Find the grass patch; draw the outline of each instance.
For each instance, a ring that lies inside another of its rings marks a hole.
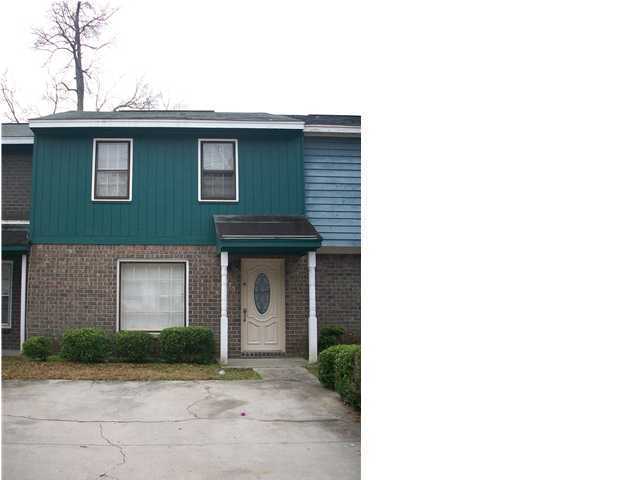
[[[233,368],[224,368],[225,375],[218,374],[221,367],[217,364],[210,364],[206,365],[181,363],[172,364],[166,363],[108,363],[86,364],[63,361],[59,358],[53,357],[48,362],[33,361],[21,356],[2,357],[2,380],[45,380],[50,379],[91,380],[137,381],[160,380],[258,380],[262,378],[253,369]]]
[[[315,364],[309,364],[305,365],[305,368],[311,373],[315,376],[318,377],[319,375],[319,367],[318,363],[313,363]]]

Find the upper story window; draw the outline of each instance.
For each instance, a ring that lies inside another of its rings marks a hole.
[[[199,201],[206,201],[233,202],[238,201],[238,164],[237,139],[200,139],[198,160],[199,166]]]
[[[92,201],[131,201],[132,155],[132,139],[94,139],[93,184]]]

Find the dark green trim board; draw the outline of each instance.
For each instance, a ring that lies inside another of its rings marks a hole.
[[[280,253],[284,254],[291,253],[301,253],[316,250],[320,247],[321,241],[319,240],[226,240],[217,240],[216,247],[218,251],[227,251],[233,253]]]
[[[29,252],[29,246],[27,245],[2,245],[2,254],[9,253],[7,254],[12,254],[25,253]]]
[[[106,244],[215,244],[215,238],[211,226],[211,216],[215,214],[262,215],[304,215],[303,150],[303,134],[297,130],[163,129],[148,128],[126,129],[66,129],[34,129],[36,138],[34,146],[32,228],[31,243]],[[132,200],[128,202],[95,202],[91,200],[93,138],[133,138],[132,183]],[[198,139],[238,139],[239,202],[198,202]]]

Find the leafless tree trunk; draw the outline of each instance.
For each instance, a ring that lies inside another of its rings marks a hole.
[[[110,44],[110,42],[99,43],[100,36],[104,28],[117,10],[106,6],[99,9],[94,8],[89,1],[78,1],[73,9],[70,0],[61,0],[53,3],[49,13],[49,25],[44,28],[34,29],[35,40],[34,44],[35,48],[49,53],[48,63],[57,52],[63,53],[69,61],[66,67],[73,67],[75,86],[71,86],[65,81],[60,82],[67,92],[75,92],[77,100],[77,111],[84,111],[85,88],[85,77],[91,78],[91,65],[87,66],[83,65],[83,55],[84,49],[96,51]]]
[[[84,73],[82,67],[82,45],[80,35],[80,15],[81,3],[79,0],[77,3],[75,16],[73,17],[74,25],[73,32],[74,30],[74,43],[76,47],[75,59],[75,76],[77,88],[77,111],[83,111],[84,105]]]

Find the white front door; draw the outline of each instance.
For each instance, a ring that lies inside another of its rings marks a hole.
[[[242,351],[285,351],[285,318],[284,259],[260,258],[252,259],[242,259],[241,266],[241,279],[242,283],[241,298],[241,329]]]

